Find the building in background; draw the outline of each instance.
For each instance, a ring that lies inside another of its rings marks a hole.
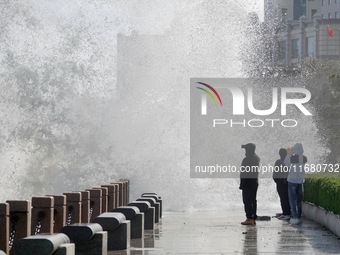
[[[300,16],[305,16],[308,20],[312,20],[314,15],[318,12],[320,13],[321,9],[321,4],[320,0],[265,0],[264,6],[265,10],[264,9],[265,16],[264,18],[265,22],[285,21],[290,20],[299,20]],[[331,0],[334,1],[336,0]]]
[[[321,0],[306,0],[306,14],[307,20],[313,20],[314,17],[317,13],[320,14],[321,6]]]
[[[321,9],[320,13],[323,19],[339,19],[340,17],[340,0],[320,0],[321,8]]]
[[[269,66],[276,66],[280,67],[293,66],[300,66],[302,61],[315,58],[320,59],[338,59],[340,55],[340,0],[265,0],[265,22],[269,26],[273,26],[273,37],[270,55],[271,56]]]
[[[299,21],[288,21],[285,27],[279,32],[277,37],[278,43],[278,50],[274,62],[275,66],[300,66],[302,61],[315,58],[320,59],[338,59],[340,56],[340,19],[322,19],[320,16],[316,15],[313,21],[308,21],[305,17],[301,17]]]

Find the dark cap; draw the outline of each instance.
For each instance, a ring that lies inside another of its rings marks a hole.
[[[247,143],[249,144],[241,145],[241,148],[244,148],[246,151],[246,153],[254,153],[256,148],[256,145],[252,143]]]

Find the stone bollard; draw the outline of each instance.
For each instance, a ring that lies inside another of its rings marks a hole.
[[[66,196],[64,195],[47,195],[47,197],[53,197],[54,199],[54,224],[53,233],[60,233],[61,229],[66,225]]]
[[[75,253],[78,255],[107,255],[107,241],[108,235],[106,231],[104,231],[100,225],[96,223],[88,224],[81,223],[79,224],[74,224],[66,226],[62,229],[62,233],[66,234],[70,238],[71,242],[75,244]]]
[[[15,255],[16,254],[13,250],[12,252],[11,249],[16,242],[17,240],[30,236],[31,228],[31,205],[30,201],[22,200],[9,200],[5,202],[9,204],[10,212],[10,234],[9,247],[10,253],[11,255]]]
[[[95,187],[92,189],[100,189],[102,192],[102,207],[101,212],[103,213],[108,211],[108,188],[106,187]]]
[[[145,238],[144,237],[144,213],[141,213],[138,207],[132,206],[123,206],[114,209],[113,212],[119,212],[123,214],[124,214],[125,218],[130,221],[131,225],[131,239]]]
[[[89,191],[90,195],[90,214],[89,219],[90,217],[90,222],[92,222],[92,219],[96,217],[102,213],[102,190],[100,189],[92,188],[94,189],[90,189],[86,190]]]
[[[14,250],[16,255],[75,255],[74,251],[75,249],[74,244],[70,244],[70,239],[65,235],[60,233],[51,235],[47,234],[30,236],[23,239],[19,240],[15,243]]]
[[[66,225],[68,225],[76,223],[81,223],[81,203],[82,197],[80,192],[66,192],[68,193],[63,193],[66,197],[66,205],[67,209],[66,220]]]
[[[162,209],[163,207],[162,202],[162,198],[155,193],[144,193],[143,192],[142,197],[151,197],[155,199],[156,199],[156,200],[160,205],[160,214],[159,216],[161,219],[162,215]]]
[[[100,187],[104,187],[108,189],[108,204],[107,209],[108,211],[112,211],[115,207],[116,209],[116,185],[109,184],[107,185],[103,185]]]
[[[3,253],[9,254],[9,236],[10,230],[9,219],[10,213],[9,204],[7,203],[0,203],[0,246],[0,250],[2,250],[5,252]],[[1,255],[1,251],[0,254]]]
[[[138,198],[137,201],[145,201],[149,202],[151,206],[155,208],[155,223],[159,223],[160,208],[160,204],[153,198],[149,197],[140,197],[142,198]]]
[[[90,223],[90,192],[88,191],[81,191],[82,198],[81,209],[81,223]]]
[[[118,185],[118,194],[117,192],[116,197],[118,197],[118,203],[116,203],[116,207],[115,208],[122,206],[123,206],[124,202],[124,197],[123,182],[120,182],[116,181],[118,182],[113,182],[110,184],[117,185]]]
[[[54,198],[52,197],[32,197],[31,221],[31,235],[35,235],[41,233],[47,233],[52,234],[53,232],[54,209]]]
[[[99,224],[102,226],[103,230],[108,232],[108,250],[119,250],[128,249],[130,246],[130,221],[126,220],[125,216],[121,213],[108,212],[100,215],[92,221]]]
[[[140,212],[144,213],[144,229],[151,230],[153,230],[155,225],[155,208],[153,207],[151,207],[150,203],[146,201],[137,201],[130,203],[127,205],[137,207],[140,211]]]

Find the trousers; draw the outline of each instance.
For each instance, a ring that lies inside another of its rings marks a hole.
[[[247,187],[243,189],[242,190],[242,196],[247,220],[248,219],[252,219],[256,220],[257,216],[257,202],[256,198],[258,186],[254,187]]]
[[[284,180],[281,179],[276,181],[276,186],[279,197],[283,215],[290,215],[291,212],[290,207],[289,197],[288,190],[288,182],[285,180]]]
[[[293,183],[288,182],[288,187],[289,201],[291,209],[291,213],[293,218],[297,219],[301,218],[302,210],[303,190],[303,184],[299,184]]]

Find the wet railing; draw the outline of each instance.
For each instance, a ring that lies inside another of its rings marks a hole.
[[[52,254],[56,255],[85,254],[101,255],[107,254],[107,250],[117,250],[129,248],[131,238],[144,238],[144,229],[153,229],[162,215],[162,200],[154,193],[145,193],[136,201],[129,203],[129,180],[121,180],[82,191],[74,191],[56,195],[48,195],[33,197],[29,200],[9,200],[4,203],[0,203],[0,254],[15,255],[39,255]]]

